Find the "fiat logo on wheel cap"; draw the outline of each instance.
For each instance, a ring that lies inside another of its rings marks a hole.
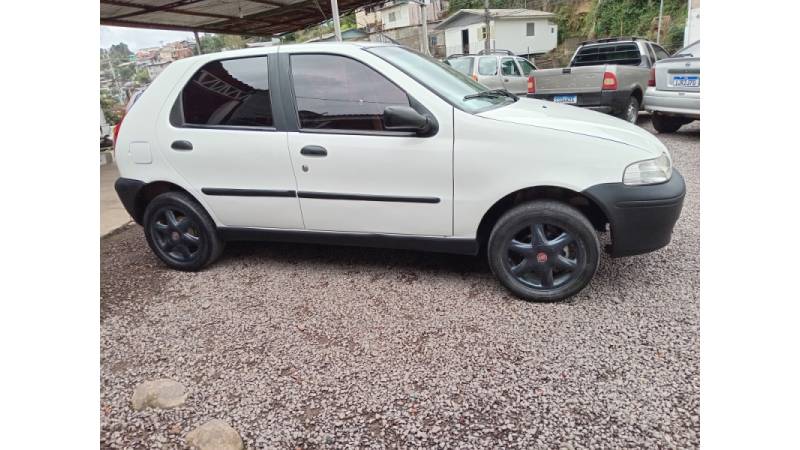
[[[536,256],[537,262],[542,263],[543,263],[547,262],[548,258],[547,254],[544,252],[538,252]]]

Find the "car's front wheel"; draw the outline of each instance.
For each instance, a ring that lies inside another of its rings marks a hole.
[[[148,205],[145,211],[143,225],[147,242],[154,253],[170,267],[181,270],[196,271],[216,260],[224,248],[224,243],[219,237],[215,226],[211,218],[199,203],[188,195],[181,192],[167,192],[156,197]]]
[[[488,258],[491,269],[500,282],[514,294],[526,300],[541,301],[557,301],[575,295],[589,283],[598,267],[600,254],[599,240],[590,222],[580,211],[563,203],[546,200],[539,200],[519,205],[505,213],[494,226],[488,244]]]

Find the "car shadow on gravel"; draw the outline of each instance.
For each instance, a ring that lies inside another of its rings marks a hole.
[[[490,268],[483,255],[474,256],[466,255],[458,255],[407,250],[292,243],[262,242],[231,242],[226,245],[225,251],[216,265],[221,265],[232,260],[265,259],[275,263],[283,263],[293,265],[334,265],[359,266],[365,269],[377,269],[390,267],[397,270],[413,271],[450,271],[461,274],[490,273]]]

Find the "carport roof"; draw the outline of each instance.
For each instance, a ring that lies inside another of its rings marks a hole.
[[[298,30],[331,19],[331,8],[329,0],[100,0],[100,25],[231,34],[267,36]],[[359,7],[376,3],[376,0],[338,0],[340,15]]]

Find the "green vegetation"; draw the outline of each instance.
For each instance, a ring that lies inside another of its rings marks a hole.
[[[587,14],[577,14],[579,5],[574,2],[561,2],[554,4],[559,28],[559,40],[571,37],[582,38],[598,38],[616,36],[641,36],[656,40],[656,26],[659,10],[659,0],[594,0]],[[683,42],[683,33],[687,13],[685,0],[664,0],[662,31],[662,43],[669,52],[679,49]]]

